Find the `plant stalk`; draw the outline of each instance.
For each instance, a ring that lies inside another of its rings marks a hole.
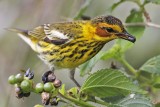
[[[73,98],[69,96],[63,95],[59,92],[59,95],[64,98],[70,101],[76,103],[74,104],[79,105],[83,107],[96,107],[86,102],[79,100]]]
[[[137,71],[128,63],[124,57],[122,57],[118,59],[120,60],[119,61],[124,64],[133,75],[137,76]]]
[[[102,105],[109,106],[110,104],[106,102],[98,100],[97,100],[94,102]]]

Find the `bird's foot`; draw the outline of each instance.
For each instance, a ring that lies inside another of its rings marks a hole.
[[[70,71],[70,79],[76,84],[79,89],[80,89],[81,86],[80,85],[76,80],[74,77],[75,73],[75,69],[74,69]]]

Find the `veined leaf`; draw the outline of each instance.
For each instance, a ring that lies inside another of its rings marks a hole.
[[[110,107],[153,107],[153,105],[149,99],[145,97],[138,95],[130,94],[132,95],[130,95],[127,97],[121,100],[116,103],[109,106]]]
[[[122,95],[126,95],[130,93],[131,92],[142,92],[139,88],[130,81],[129,78],[126,77],[121,71],[110,69],[105,69],[101,70],[89,76],[88,78],[83,85],[81,89],[81,91],[86,92],[89,94],[102,98],[110,96]]]
[[[108,103],[115,103],[124,98],[126,97],[122,95],[118,95],[120,96],[114,96],[102,98],[100,99]]]
[[[131,12],[129,16],[127,17],[126,22],[127,23],[134,23],[143,22],[144,21],[143,18],[143,13],[140,11],[138,11],[134,9],[132,10],[131,11]],[[131,27],[127,27],[127,31],[132,35],[136,37],[136,39],[138,39],[143,35],[145,28],[146,27],[140,26],[131,26],[133,27],[129,26]],[[118,39],[120,40],[117,40],[116,44],[119,44],[121,47],[121,51],[124,52],[128,49],[132,47],[133,43],[127,42],[129,41],[122,40]]]
[[[160,55],[155,57],[154,57],[148,60],[140,69],[141,70],[151,73],[156,73],[160,74]]]

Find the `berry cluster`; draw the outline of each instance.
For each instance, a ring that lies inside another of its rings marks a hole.
[[[25,73],[23,76],[22,73],[18,73],[17,75],[13,75],[9,76],[8,81],[11,84],[15,86],[15,89],[16,97],[20,99],[21,98],[25,97],[29,97],[30,93],[32,92],[36,93],[41,94],[42,99],[42,103],[45,105],[49,105],[47,104],[54,105],[58,105],[58,101],[61,99],[57,97],[58,93],[58,90],[62,83],[59,79],[56,79],[56,77],[52,71],[48,71],[43,74],[42,79],[43,83],[40,83],[34,84],[32,80],[34,78],[34,74],[29,68]]]

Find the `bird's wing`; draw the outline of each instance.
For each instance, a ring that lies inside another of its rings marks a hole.
[[[52,43],[56,45],[59,45],[67,43],[73,39],[74,38],[72,38],[69,36],[68,35],[65,31],[61,30],[61,31],[57,29],[61,29],[56,27],[56,25],[54,28],[54,25],[46,24],[43,25],[36,28],[31,31],[28,32],[28,34],[38,39],[39,40],[44,40],[46,42]]]
[[[29,35],[39,40],[45,37],[46,36],[44,30],[43,26],[39,26],[33,29],[34,30],[29,30],[28,32],[28,36]]]

